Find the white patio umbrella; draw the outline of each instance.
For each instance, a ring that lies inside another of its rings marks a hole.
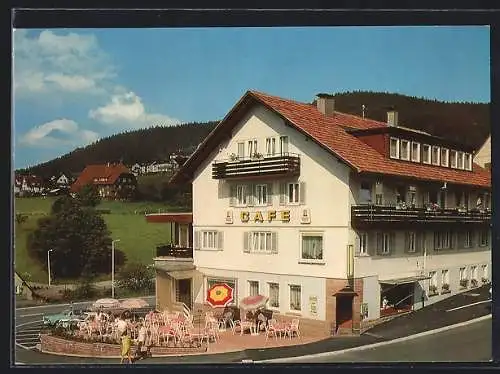
[[[144,308],[149,306],[149,303],[144,300],[145,299],[137,298],[132,298],[124,300],[120,303],[120,307],[127,309],[135,309]]]
[[[102,298],[104,299],[99,299],[94,302],[92,306],[97,309],[102,308],[104,309],[109,308],[113,308],[120,307],[120,304],[119,300],[111,298]]]

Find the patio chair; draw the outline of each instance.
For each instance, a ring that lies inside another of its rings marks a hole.
[[[277,325],[277,320],[275,319],[270,319],[269,321],[268,319],[268,324],[265,331],[266,341],[267,343],[267,341],[270,336],[274,336],[277,341],[278,335],[279,332],[281,337],[281,334],[280,330]]]
[[[290,338],[291,339],[294,333],[296,334],[298,338],[300,338],[299,323],[299,319],[292,319],[291,324],[286,327],[285,331],[285,335],[288,335]]]

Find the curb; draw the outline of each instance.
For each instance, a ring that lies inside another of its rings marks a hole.
[[[365,345],[346,349],[342,349],[335,351],[325,352],[301,356],[296,356],[284,358],[273,359],[257,361],[253,361],[253,363],[284,363],[304,360],[304,359],[325,357],[332,356],[358,351],[376,348],[378,347],[415,339],[425,336],[439,333],[445,331],[464,326],[492,318],[492,313],[487,315],[470,320],[452,325],[450,325],[435,329],[426,331],[419,333],[382,342]]]

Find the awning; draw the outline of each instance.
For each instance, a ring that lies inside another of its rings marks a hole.
[[[358,295],[352,288],[348,287],[345,287],[333,294],[333,296],[356,296]]]
[[[418,276],[405,277],[394,279],[384,280],[380,280],[379,283],[383,284],[396,285],[412,283],[427,279],[430,279],[430,276],[426,275],[416,275]]]
[[[172,271],[167,273],[168,275],[177,280],[178,279],[188,279],[195,278],[201,276],[201,274],[198,270],[194,269],[190,269],[192,270],[186,270]]]
[[[169,223],[173,222],[186,224],[193,223],[193,214],[189,212],[183,213],[154,213],[145,215],[146,221],[150,223]]]
[[[158,270],[167,273],[180,271],[184,271],[193,270],[196,268],[192,262],[188,262],[162,261],[157,261],[154,266],[155,270]]]

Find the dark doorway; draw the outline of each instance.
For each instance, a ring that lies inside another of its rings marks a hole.
[[[184,303],[188,308],[192,309],[192,294],[191,290],[192,280],[190,279],[180,279],[176,280],[176,301]]]
[[[353,309],[353,303],[354,295],[336,295],[336,331],[338,332],[339,329],[345,329],[349,328],[352,329]]]

